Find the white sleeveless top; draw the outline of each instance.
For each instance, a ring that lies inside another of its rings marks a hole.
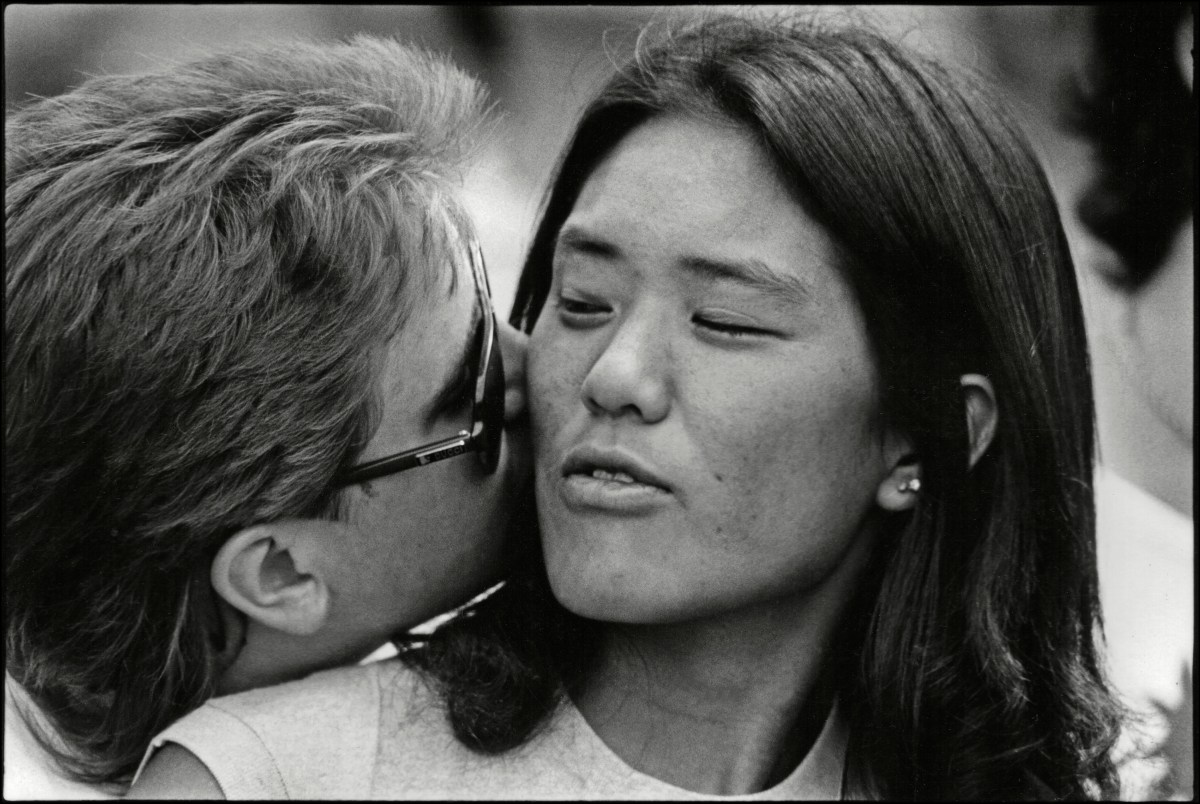
[[[471,752],[454,737],[438,698],[421,677],[396,660],[321,672],[299,681],[214,699],[155,737],[141,766],[167,741],[186,747],[208,767],[228,799],[519,799],[824,800],[841,798],[847,731],[835,708],[807,756],[787,778],[770,789],[749,795],[715,796],[692,792],[651,777],[627,765],[602,742],[573,705],[564,705],[545,728],[525,745],[494,757]]]

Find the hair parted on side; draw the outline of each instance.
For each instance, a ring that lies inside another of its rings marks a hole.
[[[622,138],[653,116],[677,115],[736,124],[756,138],[795,200],[833,235],[865,318],[883,389],[882,410],[889,426],[910,436],[922,465],[922,492],[915,512],[895,515],[889,536],[879,540],[853,608],[840,626],[839,698],[849,716],[851,784],[863,794],[892,798],[1085,797],[1116,792],[1110,752],[1120,718],[1101,669],[1092,489],[1094,420],[1089,360],[1071,259],[1050,188],[1018,125],[977,80],[952,73],[866,30],[828,27],[797,18],[712,15],[639,39],[637,52],[586,107],[552,183],[519,286],[512,320],[531,330],[548,295],[557,233],[591,173]],[[440,682],[459,739],[481,751],[503,751],[526,740],[570,690],[585,682],[596,650],[596,623],[572,615],[554,601],[539,563],[432,638],[422,665]],[[984,373],[995,387],[999,428],[985,456],[971,468],[961,375]]]
[[[74,778],[90,782],[127,781],[153,735],[212,695],[219,670],[209,563],[223,540],[245,526],[285,517],[339,515],[332,478],[366,444],[377,425],[385,348],[413,308],[450,273],[437,268],[467,220],[454,193],[484,114],[482,88],[444,58],[388,40],[361,36],[344,43],[289,42],[202,58],[148,75],[95,77],[76,89],[9,113],[5,123],[6,190],[4,544],[7,667],[52,727],[34,734]]]

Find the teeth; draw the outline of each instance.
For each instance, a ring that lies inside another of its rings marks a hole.
[[[597,479],[611,481],[626,483],[632,483],[636,482],[632,476],[624,472],[610,472],[597,468],[592,470],[591,476]]]

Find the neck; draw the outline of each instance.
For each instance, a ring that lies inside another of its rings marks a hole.
[[[578,696],[577,707],[599,737],[630,766],[658,779],[694,792],[724,795],[752,793],[766,789],[785,779],[804,759],[824,725],[833,703],[835,681],[830,670],[838,623],[853,590],[864,555],[849,560],[825,583],[804,595],[745,608],[713,618],[668,625],[609,625],[605,633],[599,669]]]
[[[725,795],[757,792],[780,782],[799,764],[818,735],[832,704],[831,684],[820,673],[825,646],[791,643],[792,655],[776,646],[768,650],[735,638],[717,646],[721,628],[706,635],[683,635],[660,627],[616,630],[606,637],[602,668],[577,701],[581,712],[604,742],[632,767],[674,785],[697,792]]]
[[[367,656],[373,648],[361,649],[350,647],[338,641],[325,641],[318,635],[296,636],[252,623],[246,628],[246,639],[236,657],[223,673],[218,685],[218,694],[224,695],[295,680],[318,671],[359,661]]]

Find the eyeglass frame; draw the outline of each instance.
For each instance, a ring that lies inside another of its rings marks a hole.
[[[469,259],[481,309],[483,331],[475,359],[476,370],[471,429],[459,431],[456,435],[356,465],[340,471],[334,479],[334,488],[340,488],[420,467],[471,452],[476,452],[486,474],[492,474],[497,468],[504,422],[504,373],[494,309],[482,253],[477,241],[472,237],[469,246]],[[497,432],[492,433],[484,415],[491,410]],[[498,373],[498,383],[489,386],[488,377],[493,370]],[[488,396],[490,386],[498,398]]]

